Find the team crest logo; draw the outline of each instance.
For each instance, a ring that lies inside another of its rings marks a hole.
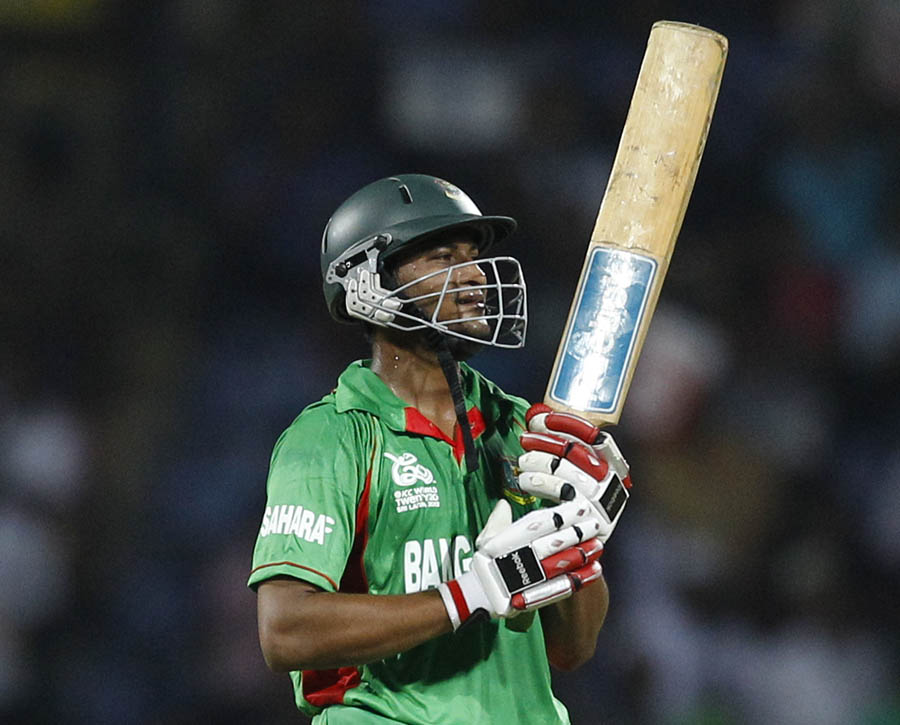
[[[537,499],[533,496],[520,489],[516,471],[516,461],[503,456],[501,459],[501,471],[504,482],[503,495],[509,500],[522,505],[527,505],[535,502]]]
[[[444,193],[448,198],[455,199],[461,196],[462,192],[458,187],[451,183],[441,179],[434,179],[435,183],[441,187]]]

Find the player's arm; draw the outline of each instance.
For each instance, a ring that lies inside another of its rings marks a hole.
[[[595,652],[597,639],[606,617],[609,603],[609,591],[602,576],[590,586],[576,593],[571,597],[541,610],[541,621],[544,632],[547,652],[550,663],[559,670],[569,671],[575,669],[589,661]]]
[[[409,649],[450,631],[452,626],[437,590],[405,595],[375,595],[325,592],[312,584],[284,575],[264,581],[258,587],[258,627],[262,652],[269,667],[275,671],[288,671],[305,669],[326,669],[369,663]]]
[[[482,617],[503,617],[555,603],[595,580],[600,573],[596,558],[603,549],[595,536],[601,525],[589,502],[582,498],[530,513],[513,523],[509,503],[500,500],[477,540],[469,571],[433,591],[404,595],[378,595],[323,592],[310,584],[288,577],[274,577],[258,585],[258,621],[260,641],[266,661],[273,670],[324,669],[368,663],[401,652]]]
[[[254,551],[250,585],[257,593],[258,632],[263,656],[272,669],[278,671],[330,668],[368,663],[408,649],[451,629],[448,618],[437,592],[394,596],[377,596],[336,592],[351,553],[356,532],[358,509],[374,448],[367,426],[360,426],[352,417],[336,415],[329,406],[316,406],[306,410],[282,435],[274,449],[267,484],[267,508]],[[322,447],[323,431],[337,444],[334,449]]]

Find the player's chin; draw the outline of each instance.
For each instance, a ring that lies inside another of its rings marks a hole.
[[[450,322],[446,324],[447,329],[455,333],[464,335],[480,340],[489,341],[492,336],[492,330],[488,321],[481,319],[474,319],[470,320],[462,319],[462,320]]]
[[[465,360],[471,357],[483,348],[492,338],[492,331],[488,322],[484,320],[463,320],[463,321],[448,323],[446,328],[456,334],[446,336],[453,357],[457,360]],[[464,339],[455,335],[464,335],[469,339]]]

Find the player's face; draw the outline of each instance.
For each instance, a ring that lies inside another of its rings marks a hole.
[[[435,275],[410,287],[405,293],[410,298],[433,293],[440,293],[447,279],[446,274],[435,274],[456,265],[472,261],[478,257],[478,248],[468,236],[451,236],[410,257],[401,260],[394,273],[395,278],[400,286],[430,274]],[[485,291],[476,287],[486,285],[486,278],[481,268],[475,264],[468,264],[460,268],[449,271],[450,277],[446,292],[435,319],[439,321],[460,320],[447,326],[455,331],[481,338],[489,337],[491,333],[490,326],[486,320],[470,319],[485,315]],[[417,303],[424,314],[431,318],[440,299],[436,294]]]

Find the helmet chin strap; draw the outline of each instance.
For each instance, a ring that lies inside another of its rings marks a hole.
[[[429,345],[436,351],[441,368],[448,385],[453,403],[458,427],[462,433],[464,448],[464,456],[467,473],[472,473],[478,469],[478,455],[476,451],[466,408],[459,365],[453,355],[446,335],[432,327],[427,327],[425,337]],[[397,283],[392,271],[385,269],[380,273],[386,287],[396,289]],[[426,314],[414,303],[406,303],[410,313],[427,320]]]
[[[429,343],[436,351],[444,375],[449,387],[454,406],[458,426],[462,434],[464,447],[467,474],[478,470],[478,455],[475,447],[464,399],[463,389],[459,365],[453,356],[446,336],[433,328],[428,331],[427,338]]]

